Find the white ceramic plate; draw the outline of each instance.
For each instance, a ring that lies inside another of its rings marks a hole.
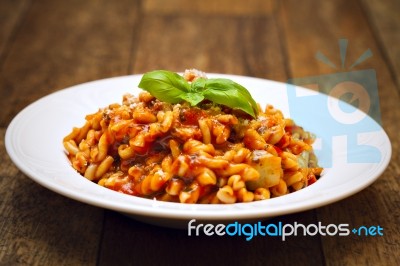
[[[384,130],[367,115],[364,119],[372,126],[373,132],[357,132],[357,143],[367,147],[373,147],[377,160],[369,162],[365,158],[365,150],[349,149],[347,136],[332,136],[333,141],[328,140],[327,146],[324,139],[317,141],[316,146],[326,146],[318,154],[320,161],[328,163],[322,177],[314,184],[300,191],[281,197],[263,201],[228,205],[202,205],[161,202],[122,194],[94,184],[74,171],[65,155],[62,140],[74,126],[83,126],[85,114],[93,113],[111,103],[122,101],[122,95],[127,92],[136,94],[140,91],[137,87],[142,75],[133,75],[102,80],[86,83],[53,93],[33,103],[20,112],[9,125],[6,133],[5,142],[7,151],[13,161],[20,170],[35,181],[51,190],[70,198],[96,206],[121,212],[140,220],[159,225],[177,227],[184,227],[190,219],[207,222],[257,220],[316,208],[345,198],[365,188],[378,178],[389,163],[391,155],[391,144]],[[256,100],[263,105],[269,103],[282,110],[288,116],[291,104],[298,106],[295,99],[288,99],[288,88],[286,84],[261,79],[239,76],[216,74],[209,74],[208,77],[223,77],[231,79],[247,87]],[[328,127],[324,126],[325,117],[322,117],[320,112],[311,112],[298,117],[302,126],[319,136],[324,136]],[[312,101],[330,105],[332,99],[322,94],[315,94],[305,89],[296,87],[296,95],[302,96],[309,95],[317,97]],[[348,155],[357,163],[348,163]],[[339,117],[343,115],[340,112],[332,115]],[[366,129],[361,127],[360,131]]]

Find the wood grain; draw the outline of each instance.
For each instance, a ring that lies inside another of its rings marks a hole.
[[[181,15],[183,14],[192,15],[217,15],[240,16],[258,16],[271,14],[274,10],[276,4],[276,0],[247,0],[245,5],[239,0],[230,0],[208,1],[200,1],[170,0],[167,2],[160,0],[144,0],[142,5],[145,12],[149,13]]]
[[[400,8],[400,1],[391,0],[379,1],[363,0],[364,6],[370,21],[371,27],[377,37],[377,41],[380,43],[382,54],[392,71],[392,77],[396,82],[399,90],[400,82],[399,78],[400,74],[400,49],[397,47],[400,42],[400,16],[398,15]]]
[[[204,17],[180,16],[156,16],[148,15],[143,21],[143,30],[140,35],[137,54],[135,56],[134,73],[141,73],[155,69],[169,69],[175,71],[183,71],[189,68],[196,68],[209,73],[225,73],[247,75],[267,78],[275,80],[286,80],[287,76],[285,71],[277,27],[272,17],[237,19],[221,16]]]
[[[299,236],[282,241],[279,237],[255,237],[247,242],[244,236],[232,237],[207,236],[203,234],[199,236],[188,236],[187,230],[169,229],[157,227],[141,223],[112,212],[106,212],[105,230],[99,265],[129,265],[138,262],[142,265],[153,265],[161,262],[165,265],[261,265],[269,264],[278,265],[290,265],[296,257],[296,265],[323,265],[322,251],[318,248],[319,238]],[[271,223],[277,224],[278,222],[294,224],[294,222],[307,224],[314,223],[314,212],[310,211],[299,214],[275,218],[264,222],[264,224]],[[130,251],[126,253],[126,246]]]
[[[400,220],[399,205],[400,199],[399,192],[399,142],[398,133],[400,129],[398,123],[394,122],[400,119],[399,98],[398,92],[378,43],[370,28],[365,14],[357,1],[345,1],[325,2],[303,1],[300,7],[294,1],[289,0],[284,1],[282,18],[287,41],[288,53],[290,64],[290,72],[293,77],[315,76],[330,73],[335,76],[335,70],[314,59],[315,53],[321,49],[336,65],[340,65],[340,59],[337,40],[347,35],[349,43],[347,61],[352,62],[368,48],[372,50],[373,56],[354,69],[375,69],[378,82],[378,87],[380,99],[381,115],[384,127],[392,141],[393,153],[390,165],[377,182],[367,189],[352,197],[335,204],[318,209],[318,220],[324,223],[347,223],[355,227],[365,225],[382,225],[388,234],[383,237],[365,237],[361,238],[351,237],[344,238],[338,237],[328,237],[322,238],[322,244],[327,265],[352,265],[379,264],[383,259],[390,265],[399,264],[399,257],[394,255],[399,246],[400,239],[398,234],[393,234],[396,230]],[[316,14],[305,19],[302,14]],[[354,71],[344,69],[340,71]],[[308,45],[300,45],[304,42]],[[313,22],[318,19],[318,23]]]
[[[30,2],[29,0],[7,0],[3,1],[0,1],[0,8],[1,12],[0,21],[0,70],[4,59],[6,55],[5,52],[8,51],[8,46],[12,40],[11,40],[17,31],[19,26],[23,19],[26,11],[29,6]]]
[[[4,128],[17,112],[31,102],[53,91],[72,85],[96,79],[128,74],[129,69],[132,44],[132,34],[137,23],[137,3],[133,1],[119,1],[117,5],[107,1],[70,1],[66,2],[42,1],[35,1],[26,13],[22,23],[8,47],[7,56],[0,73],[1,103],[2,109],[0,123]],[[75,202],[58,195],[34,183],[17,170],[6,155],[3,141],[1,147],[2,164],[0,185],[1,201],[0,209],[1,217],[0,226],[1,234],[0,263],[6,265],[95,265],[101,241],[103,210]],[[2,129],[1,141],[5,130]]]
[[[68,199],[38,185],[19,172],[6,153],[3,140],[5,131],[1,129],[0,134],[0,159],[2,163],[0,171],[0,265],[95,265],[98,250],[100,245],[103,216],[103,210]]]
[[[26,16],[12,44],[0,75],[0,87],[2,88],[0,96],[0,106],[4,107],[0,115],[0,125],[5,126],[15,114],[28,104],[49,93],[69,86],[98,79],[128,74],[130,63],[131,51],[135,27],[138,23],[138,10],[136,1],[125,0],[114,3],[107,1],[70,1],[62,3],[44,0],[34,2]]]

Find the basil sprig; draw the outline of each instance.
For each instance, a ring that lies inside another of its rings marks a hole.
[[[246,88],[231,80],[222,78],[210,78],[212,79],[199,78],[190,84],[180,75],[176,73],[164,70],[156,70],[144,74],[138,86],[142,89],[147,91],[159,100],[171,103],[178,103],[182,101],[188,102],[191,106],[195,106],[203,100],[206,99],[218,104],[224,105],[234,109],[239,109],[255,118],[258,112],[257,104],[256,103]]]

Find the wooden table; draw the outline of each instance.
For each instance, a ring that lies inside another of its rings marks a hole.
[[[398,227],[400,220],[399,156],[400,86],[400,2],[393,0],[375,1],[371,0],[303,1],[223,0],[219,1],[149,0],[92,1],[2,0],[0,4],[0,131],[2,136],[0,143],[0,265],[150,265],[158,263],[180,265],[340,265],[400,265],[400,236]],[[284,82],[288,79],[367,69],[375,70],[378,83],[382,123],[392,142],[393,154],[389,167],[374,184],[353,196],[331,205],[308,211],[275,218],[272,222],[315,224],[346,223],[356,226],[382,226],[384,236],[311,237],[297,236],[283,241],[270,237],[257,237],[248,242],[242,237],[188,237],[187,231],[161,228],[135,221],[115,212],[87,205],[56,194],[33,182],[15,167],[6,153],[3,139],[7,126],[14,116],[27,105],[52,92],[77,84],[93,80],[130,74],[137,74],[156,69],[182,71],[187,68],[197,68],[207,72],[236,74],[265,78]],[[338,39],[348,39],[345,67],[341,68]],[[349,71],[349,66],[369,48],[374,55]],[[338,68],[333,68],[314,58],[319,50]]]

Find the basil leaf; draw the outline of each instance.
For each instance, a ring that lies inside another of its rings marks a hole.
[[[202,93],[206,99],[210,100],[218,104],[225,105],[229,107],[239,109],[256,118],[258,112],[258,108],[256,103],[249,92],[242,86],[228,79],[223,79],[219,78],[217,79],[209,79],[205,80],[205,88]]]
[[[257,104],[253,98],[248,90],[239,84],[231,80],[222,78],[217,78],[213,79],[208,79],[207,82],[208,86],[212,86],[210,85],[217,87],[233,87],[237,90],[241,92],[246,98],[247,102],[248,100],[250,104],[255,111],[256,113],[258,109],[258,108]]]
[[[191,92],[181,95],[181,99],[187,101],[191,106],[195,106],[203,100],[204,100],[204,96],[202,94],[194,92],[192,93]]]
[[[252,116],[257,117],[258,108],[256,103],[248,91],[243,86],[228,79],[218,78],[212,79],[198,78],[190,84],[181,76],[176,73],[164,70],[157,70],[144,74],[138,86],[147,91],[160,100],[171,103],[178,103],[183,100],[194,106],[201,102],[202,100],[207,99],[217,104],[221,104],[233,108],[239,109]]]
[[[162,101],[173,103],[178,103],[182,101],[182,96],[190,91],[190,85],[183,77],[176,73],[164,70],[155,70],[157,71],[148,72],[144,74],[138,86],[140,88],[147,91],[155,97]]]
[[[206,79],[204,78],[197,78],[196,80],[192,82],[191,87],[191,91],[196,92],[200,92],[204,90],[205,88],[206,83]]]

